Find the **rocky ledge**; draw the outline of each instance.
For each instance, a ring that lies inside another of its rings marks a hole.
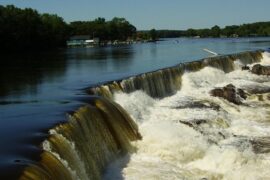
[[[251,71],[253,74],[262,75],[270,75],[270,66],[263,66],[259,64],[257,64],[253,66],[251,70]]]
[[[242,104],[242,100],[247,98],[247,96],[244,90],[237,88],[233,85],[231,84],[229,84],[222,88],[216,88],[210,91],[210,94],[215,97],[221,97],[233,103],[238,105]]]

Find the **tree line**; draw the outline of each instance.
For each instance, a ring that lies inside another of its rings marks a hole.
[[[270,36],[270,22],[255,22],[257,23],[252,23],[240,25],[225,26],[224,28],[220,28],[220,27],[216,25],[211,28],[197,29],[192,29],[192,28],[185,30],[157,30],[155,35],[159,38],[163,38],[182,37],[196,37],[196,36],[204,38],[207,37],[215,37],[213,38],[222,37],[257,37]],[[143,32],[146,33],[148,32]]]
[[[0,5],[0,46],[2,51],[9,50],[15,50],[32,49],[39,48],[56,47],[65,45],[65,41],[69,35],[69,30],[68,25],[64,22],[62,18],[56,15],[46,14],[39,14],[37,11],[30,8],[23,9],[17,8],[13,5],[9,5],[5,7]]]
[[[78,21],[67,23],[60,17],[54,14],[39,14],[36,10],[29,8],[21,9],[12,5],[2,6],[0,5],[0,51],[15,50],[24,50],[43,49],[59,47],[63,47],[66,45],[66,41],[73,35],[89,35],[93,37],[97,37],[101,40],[119,40],[123,41],[129,38],[135,38],[136,34],[136,27],[131,24],[125,19],[116,17],[109,21],[107,21],[103,18],[98,18],[92,21]]]
[[[54,14],[39,14],[36,10],[29,8],[21,9],[11,5],[4,6],[0,5],[0,51],[15,50],[25,50],[42,49],[59,47],[63,47],[66,45],[66,41],[72,36],[79,35],[88,35],[93,38],[96,37],[103,41],[112,41],[117,40],[124,41],[129,39],[138,40],[149,40],[154,41],[160,38],[185,37],[193,37],[197,36],[202,37],[236,37],[259,36],[270,36],[270,22],[261,22],[239,25],[228,26],[221,28],[216,25],[211,28],[199,29],[177,30],[158,30],[152,29],[148,31],[137,31],[135,26],[131,24],[124,18],[115,17],[111,20],[107,21],[103,18],[98,18],[94,20],[86,21],[78,21],[67,23],[60,17]]]
[[[98,18],[92,21],[78,21],[72,22],[70,23],[71,35],[90,35],[92,38],[97,37],[102,41],[109,40],[113,41],[114,40],[119,40],[124,41],[130,38],[130,39],[135,38],[136,34],[136,27],[129,23],[125,18],[121,18],[115,17],[110,21],[106,21],[105,18]]]
[[[193,29],[189,29],[185,32],[187,36],[191,36],[210,37],[239,37],[266,36],[270,36],[270,22],[257,22],[255,23],[244,24],[237,26],[239,25],[225,26],[224,28],[220,28],[220,27],[216,25],[214,26],[210,29],[196,29],[198,30]]]

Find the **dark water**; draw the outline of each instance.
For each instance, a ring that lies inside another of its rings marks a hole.
[[[100,83],[166,67],[180,63],[194,60],[209,56],[210,55],[201,49],[206,48],[221,54],[226,54],[258,49],[265,49],[270,47],[270,38],[245,38],[241,39],[169,39],[156,43],[138,44],[116,47],[92,48],[81,48],[62,50],[57,52],[24,54],[13,54],[2,56],[0,64],[0,139],[0,174],[16,177],[16,172],[26,164],[38,160],[38,155],[40,150],[39,145],[42,140],[47,136],[48,129],[61,122],[66,120],[65,116],[66,112],[72,111],[83,104],[88,100],[89,96],[84,93],[83,89]]]

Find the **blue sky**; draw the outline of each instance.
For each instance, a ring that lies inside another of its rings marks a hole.
[[[217,25],[223,27],[226,25],[240,24],[261,21],[270,21],[270,0],[166,0],[106,0],[108,1],[102,0],[0,0],[1,5],[13,4],[18,7],[24,8],[29,7],[36,9],[42,13],[50,13],[57,14],[62,17],[68,22],[78,20],[91,20],[97,17],[103,17],[109,20],[114,17],[124,17],[140,30],[155,28],[158,29],[176,29],[199,28],[211,27]]]

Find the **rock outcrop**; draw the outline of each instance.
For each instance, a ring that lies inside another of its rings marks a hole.
[[[259,64],[257,64],[253,66],[251,71],[253,74],[262,75],[270,75],[270,66],[263,66]]]
[[[228,85],[222,88],[216,88],[210,91],[210,94],[215,97],[221,97],[233,103],[238,105],[242,104],[242,100],[247,98],[247,96],[244,90],[236,88],[234,85],[230,84],[228,84]]]
[[[250,70],[250,67],[246,65],[244,66],[242,66],[242,70]]]

